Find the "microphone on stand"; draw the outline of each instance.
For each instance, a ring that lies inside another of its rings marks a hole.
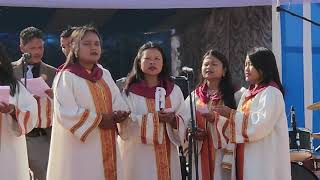
[[[171,78],[173,81],[178,80],[182,80],[187,81],[188,80],[186,76],[171,76]]]
[[[126,82],[127,77],[123,77],[121,78],[116,80],[116,84],[120,91],[121,92],[122,92],[125,85],[125,80]]]
[[[26,63],[28,63],[31,58],[31,54],[29,53],[23,53],[22,56],[22,61]]]
[[[22,56],[22,69],[24,80],[24,84],[26,88],[27,86],[27,76],[26,78],[27,71],[27,67],[29,60],[30,62],[31,57],[32,57],[30,53],[23,53]]]
[[[187,84],[188,78],[185,76],[171,76],[171,79],[174,83],[175,84],[179,86],[183,94],[184,98],[185,100],[189,94],[188,93],[188,89]]]
[[[186,73],[193,73],[193,68],[189,68],[191,67],[184,66],[183,68],[182,66],[182,71]]]
[[[198,156],[198,149],[196,140],[194,138],[195,132],[196,134],[197,125],[195,119],[196,106],[195,105],[195,93],[191,94],[191,88],[193,85],[194,77],[194,72],[192,68],[184,66],[183,68],[182,66],[182,72],[186,73],[187,83],[188,95],[190,98],[189,100],[191,120],[191,131],[188,132],[188,167],[187,178],[188,180],[192,180],[193,175],[192,174],[193,167],[192,163],[194,159],[195,176],[195,180],[198,180],[199,178]]]
[[[155,98],[155,110],[159,112],[160,111],[165,108],[165,100],[166,90],[162,87],[156,87]]]
[[[183,147],[180,145],[178,149],[179,149],[179,157],[181,170],[182,180],[186,180],[186,178],[188,174],[187,169],[187,165],[186,158],[183,153]]]

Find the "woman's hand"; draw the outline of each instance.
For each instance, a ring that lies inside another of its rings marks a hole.
[[[45,92],[52,100],[54,96],[53,91],[52,89],[49,89],[45,90]]]
[[[0,112],[2,113],[6,113],[4,114],[8,113],[11,113],[15,110],[15,106],[11,104],[8,104],[4,102],[1,102],[0,105]]]
[[[175,112],[166,112],[163,110],[162,110],[158,113],[159,119],[159,121],[163,123],[167,123],[171,125],[172,127],[172,128],[176,129],[177,127],[176,117]]]
[[[203,129],[197,128],[195,134],[194,135],[194,139],[200,141],[202,141],[206,139],[207,137],[207,132]]]
[[[114,111],[114,117],[115,115],[114,119],[115,123],[120,123],[127,119],[131,113],[130,111]]]
[[[115,115],[112,111],[112,113],[103,113],[102,115],[102,119],[99,125],[100,128],[105,129],[114,129],[115,127]]]
[[[215,121],[215,117],[213,113],[201,113],[202,118],[203,117],[209,122],[213,123]]]
[[[230,116],[231,111],[232,109],[226,106],[223,106],[219,105],[214,107],[213,106],[213,111],[218,112],[216,113],[220,113],[218,114],[227,118],[231,117]]]

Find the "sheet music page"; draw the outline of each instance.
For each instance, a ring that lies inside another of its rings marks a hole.
[[[8,86],[0,86],[0,102],[4,102],[8,104],[9,104],[10,91],[10,87]]]
[[[37,96],[42,97],[46,96],[48,95],[44,92],[49,89],[51,88],[47,85],[47,84],[42,77],[38,77],[38,78],[27,79],[27,88],[30,93]],[[22,81],[23,82],[24,82],[23,78]]]

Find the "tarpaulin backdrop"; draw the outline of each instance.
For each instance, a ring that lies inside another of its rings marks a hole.
[[[286,13],[281,13],[281,32],[282,76],[282,80],[283,84],[286,89],[285,101],[286,103],[286,109],[289,116],[290,106],[294,106],[296,111],[297,126],[307,128],[315,132],[320,132],[320,110],[312,111],[305,108],[315,102],[320,102],[320,27],[288,14]],[[307,17],[313,21],[320,22],[320,3],[303,3],[305,4],[283,5],[282,7],[302,16]],[[313,145],[319,145],[319,140]],[[289,124],[290,127],[290,118],[288,118]]]

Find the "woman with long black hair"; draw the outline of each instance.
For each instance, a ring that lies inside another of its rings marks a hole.
[[[235,146],[233,158],[225,158],[224,162],[232,165],[233,179],[242,180],[287,180],[291,179],[290,164],[288,131],[284,100],[284,89],[280,80],[275,57],[271,50],[263,47],[259,47],[251,49],[247,54],[244,71],[245,73],[246,81],[250,83],[249,89],[243,95],[239,103],[237,111],[225,106],[218,106],[213,109],[222,116],[228,118],[229,125],[228,129],[230,133],[228,136],[230,140]]]
[[[177,147],[183,143],[185,130],[184,119],[189,114],[185,105],[183,95],[179,87],[171,82],[166,62],[166,58],[162,49],[158,44],[151,42],[147,42],[140,48],[134,61],[134,65],[127,79],[124,91],[123,96],[129,107],[131,112],[130,118],[124,131],[127,133],[127,139],[121,142],[122,156],[124,163],[125,180],[181,180],[181,174]]]
[[[1,179],[20,180],[29,180],[29,170],[25,135],[33,129],[37,122],[37,114],[38,114],[36,101],[33,97],[19,81],[14,77],[11,63],[6,53],[5,47],[0,44],[0,87],[9,87],[10,90],[9,95],[9,101],[7,102],[0,101],[0,171]]]
[[[222,157],[226,151],[225,149],[229,141],[226,135],[226,128],[228,125],[228,121],[224,118],[219,118],[218,114],[213,112],[213,108],[218,105],[224,105],[231,108],[235,108],[242,94],[243,89],[237,90],[233,85],[229,68],[229,64],[227,58],[221,53],[213,49],[209,49],[204,55],[201,63],[200,82],[193,93],[192,91],[192,97],[196,97],[193,101],[196,105],[196,111],[195,115],[196,119],[196,124],[198,128],[195,134],[195,141],[198,146],[199,159],[198,164],[199,180],[219,180],[224,179],[230,175],[229,171],[223,169],[222,167],[229,168],[222,165]],[[195,179],[195,163],[193,159],[193,176]],[[190,105],[190,96],[186,100],[186,105]],[[190,127],[191,121],[188,126]]]

